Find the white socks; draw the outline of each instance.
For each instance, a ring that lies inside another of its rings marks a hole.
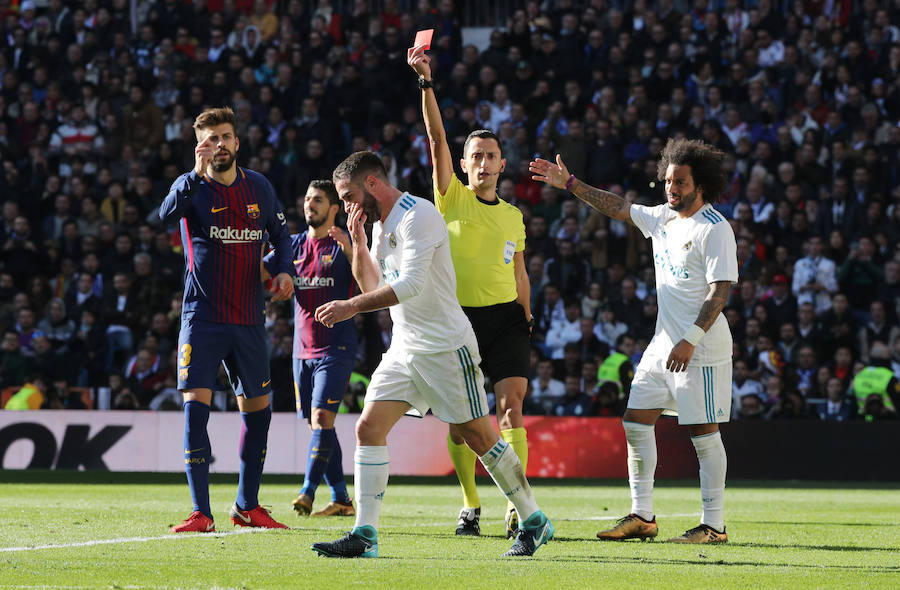
[[[724,531],[724,493],[727,465],[727,459],[720,432],[716,432],[691,438],[698,457],[700,468],[699,473],[702,503],[702,514],[701,523],[709,526],[720,532]]]
[[[355,452],[354,485],[357,504],[356,527],[367,525],[377,528],[384,494],[387,485],[389,473],[389,455],[387,446],[357,446]]]
[[[515,507],[521,523],[539,510],[529,484],[524,474],[520,460],[509,444],[499,438],[495,444],[480,460],[497,485]]]
[[[654,425],[646,425],[633,422],[623,421],[623,426],[626,434],[627,446],[627,461],[632,501],[631,513],[635,514],[648,522],[654,518],[652,498],[655,471],[657,464],[657,451]]]

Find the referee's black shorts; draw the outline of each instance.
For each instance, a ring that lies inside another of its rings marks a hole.
[[[506,303],[481,307],[462,307],[473,326],[482,360],[481,369],[494,384],[507,377],[528,377],[530,365],[530,332],[524,309],[516,300]]]

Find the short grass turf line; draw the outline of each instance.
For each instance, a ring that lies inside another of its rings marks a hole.
[[[353,526],[353,518],[296,518],[289,503],[297,494],[297,478],[265,476],[259,500],[272,507],[274,518],[295,528],[264,534],[230,534],[227,513],[234,499],[237,476],[214,476],[210,496],[219,531],[208,534],[170,535],[166,533],[191,507],[183,475],[110,474],[0,471],[0,587],[135,588],[291,588],[329,580],[351,588],[496,588],[515,578],[529,587],[604,588],[660,587],[696,588],[698,579],[715,588],[900,588],[900,506],[897,485],[869,483],[730,482],[726,492],[726,519],[730,542],[723,546],[685,546],[660,542],[697,524],[700,499],[696,481],[659,481],[654,500],[660,531],[657,542],[599,542],[594,535],[630,510],[626,481],[533,481],[538,503],[556,524],[557,537],[530,559],[500,559],[509,546],[504,534],[505,500],[487,479],[479,479],[483,538],[460,538],[453,534],[461,500],[457,481],[447,478],[392,478],[385,496],[377,560],[339,560],[316,557],[309,547],[313,542],[333,540]],[[316,506],[328,502],[328,489],[322,486]],[[171,543],[174,538],[196,541]]]
[[[103,539],[70,543],[52,544],[18,547],[0,547],[0,553],[7,552],[15,552],[54,549],[62,549],[76,547],[86,547],[109,544],[136,543],[155,541],[214,539],[227,535],[258,533],[267,532],[275,529],[243,528],[232,531],[221,532],[172,534],[153,537],[134,537]]]

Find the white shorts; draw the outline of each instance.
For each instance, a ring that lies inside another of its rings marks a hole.
[[[651,359],[644,357],[636,369],[627,406],[630,409],[663,409],[663,415],[678,416],[678,424],[704,424],[726,422],[730,420],[732,396],[732,367],[731,363],[707,367],[689,366],[686,371],[675,373],[665,368],[665,359]]]
[[[372,376],[365,398],[366,403],[374,401],[403,401],[413,406],[408,415],[424,416],[430,408],[435,416],[444,422],[452,424],[462,424],[488,414],[488,406],[483,384],[484,378],[479,366],[481,360],[473,332],[470,339],[458,350],[430,354],[412,353],[402,350],[388,349]]]

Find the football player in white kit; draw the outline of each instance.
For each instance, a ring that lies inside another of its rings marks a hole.
[[[333,179],[339,196],[346,206],[352,242],[352,270],[363,293],[347,300],[335,300],[320,306],[315,313],[316,320],[329,326],[363,312],[389,308],[393,324],[392,343],[376,369],[367,390],[363,412],[356,425],[357,440],[354,481],[358,507],[355,528],[340,540],[313,544],[313,550],[328,557],[377,557],[378,551],[376,528],[390,469],[386,435],[403,414],[423,415],[430,409],[441,421],[456,425],[471,448],[520,515],[528,515],[520,524],[508,556],[529,556],[553,537],[554,527],[539,509],[515,451],[493,431],[489,418],[476,339],[468,319],[458,303],[447,226],[433,204],[392,187],[380,158],[372,152],[355,152],[334,170]],[[365,221],[373,220],[371,252],[367,248]]]
[[[729,224],[712,206],[726,186],[721,164],[723,153],[701,141],[669,140],[660,157],[658,179],[664,181],[667,203],[652,207],[630,204],[617,195],[587,185],[571,175],[558,155],[556,164],[539,158],[529,165],[534,179],[568,190],[601,213],[636,226],[652,242],[659,311],[655,333],[636,370],[623,422],[626,435],[632,510],[611,529],[597,533],[602,540],[647,539],[659,534],[651,502],[657,458],[654,424],[661,414],[677,415],[680,424],[687,425],[699,460],[702,507],[701,524],[670,540],[679,543],[722,543],[727,541],[723,517],[726,455],[717,423],[729,421],[731,401],[732,336],[722,311],[738,278],[735,237]]]

